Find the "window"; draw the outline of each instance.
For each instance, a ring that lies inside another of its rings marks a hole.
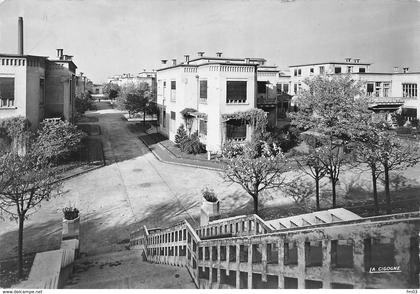
[[[171,81],[171,98],[170,96],[171,101],[176,101],[176,81]]]
[[[323,253],[322,252],[322,242],[320,241],[313,241],[311,242],[305,242],[305,257],[306,265],[307,267],[318,266],[322,266]]]
[[[297,94],[297,84],[294,84],[294,94]]]
[[[176,113],[172,111],[171,110],[170,116],[171,114],[171,120],[175,120],[176,118]]]
[[[294,76],[297,76],[297,69],[294,69]]]
[[[342,73],[341,72],[341,67],[335,67],[334,70],[336,74]]]
[[[277,94],[281,94],[282,92],[282,84],[278,83],[276,86],[277,92]]]
[[[314,68],[312,66],[310,69],[310,74],[313,74],[314,72]]]
[[[359,68],[359,73],[365,73],[366,72],[366,68],[362,67]]]
[[[257,84],[258,94],[265,94],[267,91],[267,86],[266,88],[267,82],[265,81],[258,81]]]
[[[374,90],[374,84],[372,83],[368,83],[367,86],[367,92],[368,96],[371,96]]]
[[[207,121],[204,120],[200,120],[199,123],[199,133],[203,135],[207,135]]]
[[[324,66],[320,66],[319,69],[320,74],[324,74],[325,72],[325,67]]]
[[[246,138],[246,124],[244,124],[242,120],[229,120],[226,124],[226,138],[230,140],[245,140]]]
[[[353,266],[353,240],[332,240],[331,243],[331,264],[333,268],[352,268]]]
[[[201,80],[200,83],[200,99],[205,99],[206,101],[207,97],[207,80]]]
[[[403,92],[403,97],[417,97],[417,84],[413,83],[404,83],[402,84]]]
[[[300,69],[298,69],[298,76],[301,76],[302,72],[302,70]]]
[[[227,94],[226,101],[228,103],[245,103],[247,99],[247,82],[245,81],[227,81],[227,85],[226,96]]]
[[[283,93],[288,93],[289,91],[288,87],[289,88],[288,86],[290,86],[287,84],[283,84]]]
[[[371,267],[391,266],[395,266],[394,251],[394,243],[392,239],[386,238],[368,238],[364,240],[364,258],[365,270],[369,271]]]
[[[354,72],[353,71],[353,67],[352,66],[348,66],[347,68],[347,72],[350,73]]]
[[[390,83],[383,83],[383,97],[389,97],[390,91]]]
[[[45,81],[44,79],[40,79],[40,103],[42,106],[45,102]],[[99,89],[95,89],[98,91],[99,93]]]
[[[284,243],[284,264],[287,265],[295,265],[298,263],[297,258],[297,244],[293,242],[294,243]]]
[[[14,82],[15,82],[14,78],[6,77],[0,77],[0,107],[13,107],[14,105]]]

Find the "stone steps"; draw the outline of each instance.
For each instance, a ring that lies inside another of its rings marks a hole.
[[[139,250],[125,250],[123,251],[114,252],[98,255],[83,257],[77,260],[75,264],[74,272],[68,281],[64,289],[139,289],[143,288],[166,289],[196,288],[186,268],[163,265],[157,264],[153,264],[143,261]]]

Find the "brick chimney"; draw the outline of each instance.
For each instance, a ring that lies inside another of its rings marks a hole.
[[[197,53],[199,57],[203,57],[205,52],[199,51],[201,52],[197,52]]]
[[[222,52],[216,52],[216,56],[220,58],[221,56],[222,58]]]
[[[188,55],[184,55],[185,59],[185,63],[188,64],[189,62],[190,56]]]
[[[18,53],[19,55],[23,55],[24,53],[24,44],[23,27],[23,17],[19,17],[18,20]]]
[[[168,60],[161,60],[161,63],[165,65],[166,64]]]
[[[176,66],[177,62],[177,60],[176,59],[172,59],[172,65],[175,66]]]
[[[63,56],[63,49],[56,49],[57,51],[57,58],[61,60]]]

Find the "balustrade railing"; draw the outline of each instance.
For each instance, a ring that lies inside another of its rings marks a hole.
[[[152,232],[145,227],[141,236],[137,233],[132,234],[131,244],[134,249],[140,239],[148,261],[186,267],[199,288],[386,288],[414,288],[419,286],[418,270],[420,213],[410,213],[384,216],[333,223],[321,224],[314,226],[275,231],[257,216],[243,216],[215,221],[204,227],[193,229],[189,223],[185,221],[169,228]],[[393,269],[392,272],[378,272],[382,269]]]

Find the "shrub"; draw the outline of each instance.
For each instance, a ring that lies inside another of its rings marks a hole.
[[[40,126],[33,148],[36,153],[45,158],[51,161],[57,162],[66,158],[73,152],[77,151],[81,146],[81,141],[85,134],[85,133],[81,131],[74,125],[68,122],[59,120],[55,121],[43,121]]]
[[[269,144],[274,143],[279,146],[284,153],[289,152],[293,148],[299,145],[301,141],[300,134],[299,130],[297,128],[290,125],[286,125],[281,128],[276,127],[268,128],[267,138],[265,139]]]
[[[393,113],[392,116],[394,118],[396,123],[398,127],[403,127],[406,121],[406,119],[404,115],[397,113]]]
[[[79,94],[81,95],[76,96],[75,102],[75,106],[77,113],[82,114],[86,111],[92,109],[93,107],[93,100],[91,94],[88,92],[84,93]]]
[[[67,220],[72,220],[76,219],[79,215],[79,210],[77,208],[73,207],[69,206],[71,207],[66,207],[62,210],[64,215],[64,218]]]
[[[218,200],[217,196],[215,194],[214,190],[207,187],[206,187],[201,191],[204,199],[209,202],[217,202]]]
[[[181,124],[179,128],[178,127],[177,132],[175,136],[175,141],[176,145],[182,149],[183,142],[188,139],[188,137],[185,128],[183,124]]]
[[[206,148],[204,144],[199,141],[199,139],[198,132],[193,133],[190,138],[187,137],[184,141],[181,142],[180,150],[189,154],[197,154],[206,152]]]
[[[222,148],[222,156],[226,158],[232,158],[244,154],[243,147],[241,144],[236,143],[232,141],[229,141],[225,143]]]

